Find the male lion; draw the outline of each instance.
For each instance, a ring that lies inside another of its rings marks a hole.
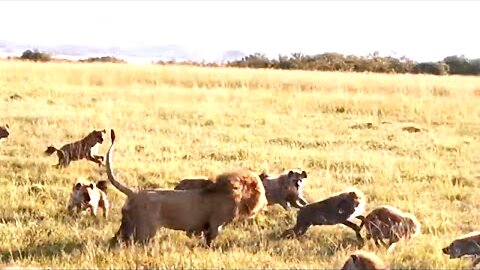
[[[275,176],[270,176],[264,172],[258,175],[265,189],[268,205],[269,206],[277,204],[281,205],[286,210],[290,209],[290,205],[296,208],[300,208],[308,204],[306,200],[303,197],[303,183],[307,177],[306,171],[291,169],[282,174]],[[174,187],[174,190],[204,189],[214,184],[215,182],[206,177],[192,177],[183,179]],[[202,232],[187,231],[187,236],[190,237],[194,235],[198,237],[202,237]]]
[[[252,172],[244,170],[240,170],[224,173],[217,176],[214,184],[204,189],[182,190],[146,190],[134,191],[120,183],[114,175],[111,162],[115,138],[115,133],[111,129],[111,137],[112,143],[107,153],[106,166],[108,178],[115,187],[128,197],[122,209],[122,215],[121,226],[112,240],[113,244],[119,238],[123,241],[132,239],[137,242],[146,243],[154,236],[157,230],[162,227],[176,230],[201,232],[205,235],[206,245],[210,247],[213,241],[217,236],[222,227],[237,219],[241,219],[253,217],[267,205],[267,201],[264,188],[258,176]]]
[[[303,183],[307,177],[306,172],[302,170],[292,169],[276,176],[270,176],[263,171],[259,176],[265,189],[269,206],[277,204],[281,205],[286,211],[292,206],[296,208],[300,208],[308,204],[306,200],[303,197]],[[205,188],[213,184],[211,180],[206,177],[194,177],[182,179],[174,188],[176,190],[200,189]]]
[[[101,167],[103,160],[103,156],[97,155],[98,148],[99,144],[103,144],[103,134],[106,132],[104,128],[103,130],[94,130],[81,140],[71,143],[65,145],[58,149],[53,146],[49,146],[45,152],[48,156],[56,152],[59,160],[57,165],[53,165],[58,168],[63,167],[67,167],[70,163],[72,161],[84,159],[97,163]]]

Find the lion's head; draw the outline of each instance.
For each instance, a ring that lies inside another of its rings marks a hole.
[[[264,187],[258,175],[253,172],[245,170],[236,170],[218,175],[215,180],[215,184],[205,189],[205,192],[211,192],[222,193],[232,199],[234,203],[238,217],[245,218],[249,218],[254,216],[265,207],[267,206],[267,200]]]

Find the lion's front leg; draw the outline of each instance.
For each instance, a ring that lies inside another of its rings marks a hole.
[[[281,200],[279,204],[285,209],[283,210],[287,210],[287,212],[290,208],[290,206],[289,202],[288,202],[284,200]]]
[[[211,224],[206,232],[205,230],[205,235],[206,245],[210,248],[213,241],[218,235],[222,228],[222,225],[212,226]]]

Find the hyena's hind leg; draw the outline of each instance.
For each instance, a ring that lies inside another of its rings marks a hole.
[[[472,267],[475,267],[475,269],[478,269],[478,267],[476,267],[479,263],[480,265],[480,256],[478,255],[474,255],[472,265]]]
[[[68,167],[69,163],[70,163],[70,159],[68,154],[61,150],[57,150],[58,162],[58,164],[54,165],[53,166],[57,168],[64,168]]]
[[[313,217],[309,215],[310,213],[306,211],[302,211],[302,207],[301,209],[298,213],[295,226],[290,230],[292,232],[295,237],[304,235],[311,226],[316,225],[320,225],[324,224],[325,220],[322,216],[319,216]]]
[[[103,212],[103,216],[106,220],[108,218],[109,210],[109,203],[108,201],[104,201],[100,206],[102,208]]]
[[[292,237],[296,237],[304,235],[312,224],[312,223],[307,220],[304,218],[299,214],[296,223],[294,227],[285,231],[281,236],[282,237],[290,238]]]

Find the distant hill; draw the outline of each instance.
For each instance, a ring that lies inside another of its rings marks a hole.
[[[36,49],[50,53],[54,57],[60,57],[68,59],[82,59],[91,57],[112,56],[126,60],[129,62],[149,62],[161,60],[164,61],[174,60],[179,61],[184,61],[188,60],[195,61],[222,62],[239,60],[246,54],[237,50],[230,50],[223,52],[219,52],[215,55],[202,55],[202,53],[184,46],[172,44],[166,45],[152,45],[123,47],[119,46],[102,47],[98,46],[90,46],[63,44],[63,45],[50,46],[31,44],[22,44],[0,40],[0,57],[15,56],[21,55],[23,51],[30,49]]]
[[[241,51],[235,50],[230,50],[225,52],[224,52],[221,59],[222,62],[226,62],[230,61],[239,60],[247,55]]]

